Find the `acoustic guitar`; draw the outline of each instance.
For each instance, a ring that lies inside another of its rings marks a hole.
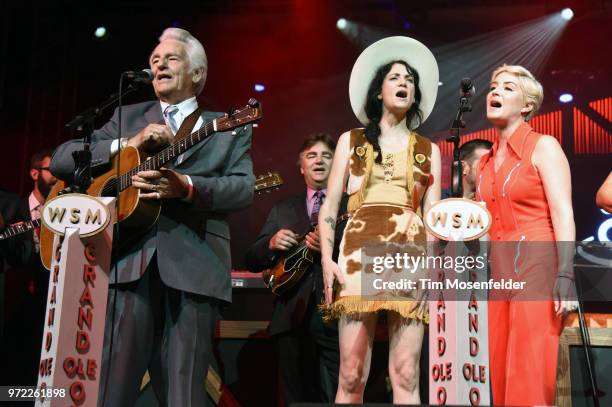
[[[251,98],[246,106],[235,111],[231,114],[206,122],[196,131],[186,137],[176,141],[153,156],[149,156],[133,147],[129,146],[123,149],[111,160],[111,168],[106,172],[95,178],[87,191],[87,195],[102,197],[115,197],[118,186],[120,191],[119,198],[119,212],[116,220],[122,236],[137,236],[146,231],[156,223],[161,211],[161,200],[140,200],[140,189],[132,187],[132,176],[141,171],[159,169],[197,144],[206,139],[216,132],[227,131],[260,120],[262,116],[262,111],[258,102]],[[52,254],[54,234],[42,224],[40,238],[40,252],[42,263],[46,268],[50,270]],[[67,185],[62,181],[58,181],[49,193],[48,201],[58,195]],[[120,168],[116,167],[119,160]],[[118,179],[117,173],[121,174]]]
[[[276,188],[283,184],[283,180],[279,173],[274,171],[256,177],[254,188],[256,193],[260,193],[264,191],[269,191],[274,188]]]
[[[4,240],[40,227],[42,223],[42,219],[34,219],[36,220],[21,221],[7,226],[0,234],[0,240]],[[284,181],[278,172],[274,171],[257,177],[255,183],[254,189],[257,194],[277,187],[283,184]]]

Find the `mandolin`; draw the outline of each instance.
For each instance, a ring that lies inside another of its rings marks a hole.
[[[271,268],[262,272],[262,277],[267,287],[276,295],[282,296],[299,282],[313,263],[315,258],[315,252],[307,247],[305,237],[307,235],[301,235],[297,238],[298,244],[290,249],[280,257],[279,261]],[[337,227],[347,220],[352,215],[345,213],[337,219]]]
[[[298,244],[287,251],[272,268],[263,272],[262,277],[266,285],[275,295],[282,296],[299,282],[303,277],[308,269],[314,263],[314,252],[306,246],[305,234],[298,237]]]

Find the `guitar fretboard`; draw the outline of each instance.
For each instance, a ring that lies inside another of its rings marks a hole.
[[[37,220],[26,221],[15,224],[8,226],[5,230],[0,233],[0,241],[11,237],[39,227],[41,224],[41,219],[35,219]]]
[[[202,127],[188,136],[175,142],[163,150],[129,171],[121,175],[120,180],[120,191],[123,191],[132,185],[132,177],[141,171],[150,170],[156,170],[160,168],[165,164],[182,154],[195,145],[209,136],[215,131],[215,120],[203,124]]]

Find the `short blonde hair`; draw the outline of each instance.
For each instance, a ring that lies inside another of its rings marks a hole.
[[[530,120],[538,111],[542,104],[544,95],[542,86],[528,70],[522,66],[516,65],[508,65],[504,64],[492,72],[491,82],[500,74],[505,72],[515,76],[518,80],[518,85],[524,96],[524,100],[526,104],[530,104],[533,108],[524,118],[525,121]]]
[[[206,82],[208,65],[205,51],[201,43],[192,35],[186,30],[180,28],[172,27],[165,29],[159,39],[160,43],[165,40],[174,40],[185,44],[187,53],[189,58],[190,69],[193,71],[198,69],[202,69],[202,76],[199,82],[195,84],[196,95],[199,95],[202,91]]]

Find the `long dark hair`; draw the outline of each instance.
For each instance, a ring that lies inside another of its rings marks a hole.
[[[384,65],[378,68],[374,77],[371,82],[368,90],[365,108],[365,112],[369,120],[370,120],[366,128],[365,133],[367,140],[374,146],[374,151],[378,152],[375,162],[379,164],[382,162],[382,156],[378,138],[381,134],[380,125],[380,121],[382,117],[383,103],[378,97],[381,93],[382,86],[384,79],[391,69],[394,64],[400,64],[405,66],[408,72],[414,78],[415,95],[414,102],[406,114],[406,120],[408,127],[414,118],[417,120],[417,128],[422,122],[423,115],[420,109],[421,93],[419,86],[419,73],[403,60],[397,60]]]

